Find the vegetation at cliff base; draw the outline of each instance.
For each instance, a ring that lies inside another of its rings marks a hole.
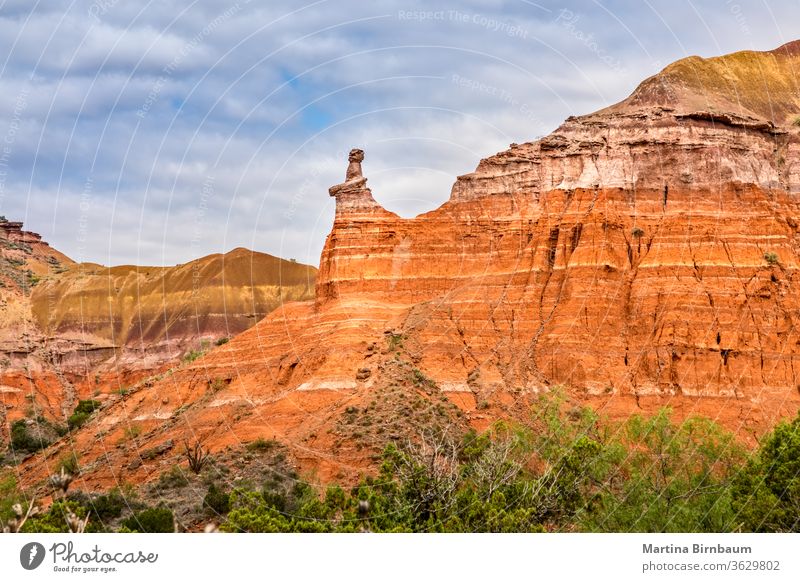
[[[497,423],[483,433],[459,430],[455,425],[422,430],[417,437],[388,445],[380,457],[380,469],[348,489],[334,484],[322,490],[299,479],[295,473],[276,469],[264,474],[263,482],[222,482],[213,462],[196,474],[186,467],[183,487],[167,488],[158,483],[159,498],[138,498],[136,492],[115,490],[102,495],[73,492],[26,522],[22,531],[66,531],[67,515],[74,521],[88,518],[87,531],[175,531],[180,492],[192,495],[197,509],[193,529],[201,530],[211,521],[227,532],[787,532],[800,532],[800,417],[780,423],[750,452],[730,433],[706,418],[690,418],[678,423],[668,408],[652,416],[636,416],[617,424],[586,408],[573,407],[557,394],[542,398],[525,424]],[[0,518],[8,520],[13,504],[27,498],[11,476],[0,476]],[[241,455],[270,455],[283,460],[279,442],[258,440],[243,448]]]

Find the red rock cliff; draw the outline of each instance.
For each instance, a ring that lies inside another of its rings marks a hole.
[[[800,96],[793,70],[800,62],[796,42],[769,53],[741,53],[708,61],[695,57],[678,62],[642,84],[626,102],[591,115],[570,119],[541,141],[519,145],[482,161],[474,173],[459,177],[445,206],[410,221],[386,214],[339,211],[323,253],[317,295],[318,310],[334,300],[360,303],[359,318],[369,319],[369,305],[386,303],[419,309],[426,303],[426,317],[415,326],[425,345],[424,367],[436,378],[466,386],[466,377],[476,368],[503,390],[533,389],[544,384],[565,383],[593,394],[725,396],[782,407],[786,401],[798,402],[797,270],[797,196],[800,192]]]

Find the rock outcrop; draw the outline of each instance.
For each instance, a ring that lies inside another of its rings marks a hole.
[[[41,335],[32,317],[30,309],[30,296],[40,281],[50,276],[65,272],[73,263],[70,259],[44,242],[39,234],[22,230],[22,222],[11,222],[0,216],[0,363],[4,363],[3,367],[9,367],[14,356],[24,352],[27,348],[41,340]]]
[[[532,396],[560,384],[573,398],[617,417],[670,404],[680,416],[704,413],[748,440],[800,406],[800,305],[798,287],[800,164],[800,95],[795,71],[800,70],[800,41],[767,53],[746,52],[713,59],[689,58],[674,64],[645,82],[624,102],[590,115],[570,118],[552,134],[536,142],[517,145],[481,161],[475,172],[457,178],[448,203],[408,221],[382,209],[372,197],[361,171],[362,151],[352,151],[345,182],[330,189],[337,202],[336,217],[321,256],[315,301],[286,304],[228,344],[112,407],[74,441],[89,459],[99,459],[92,434],[116,435],[132,420],[142,425],[142,447],[156,446],[160,439],[181,439],[188,430],[213,448],[262,435],[287,442],[304,465],[314,467],[322,479],[338,478],[369,468],[380,439],[364,444],[365,427],[344,435],[339,428],[346,410],[376,410],[399,388],[411,397],[435,398],[419,386],[434,386],[465,413],[465,421],[479,428],[499,417],[522,417]],[[86,479],[97,482],[152,478],[160,468],[137,465],[136,472],[124,469],[138,453],[132,449],[107,456]],[[32,481],[46,474],[45,464],[28,464]],[[390,426],[382,442],[401,434]]]

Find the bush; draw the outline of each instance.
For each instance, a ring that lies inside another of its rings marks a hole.
[[[796,116],[793,120],[792,123],[795,127],[800,127],[800,116]]]
[[[91,500],[90,511],[99,521],[104,522],[120,517],[124,508],[127,506],[127,502],[118,489],[114,489],[108,493],[97,497]]]
[[[188,485],[189,481],[184,471],[179,466],[175,465],[170,470],[163,473],[159,476],[158,483],[158,487],[161,489],[178,489]]]
[[[68,419],[68,427],[70,431],[75,430],[79,428],[84,425],[89,418],[90,414],[83,412],[74,412]]]
[[[12,507],[17,503],[23,503],[24,497],[19,489],[17,481],[13,473],[9,472],[0,475],[0,532],[7,521],[13,517]]]
[[[619,425],[601,418],[593,410],[571,406],[556,390],[538,401],[532,418],[523,426],[497,423],[481,434],[472,430],[462,435],[456,427],[423,430],[414,441],[385,447],[378,477],[367,477],[349,491],[334,485],[324,491],[299,481],[289,481],[276,471],[260,491],[238,488],[228,493],[221,485],[210,484],[201,506],[219,517],[221,531],[270,532],[537,532],[541,531],[644,532],[796,532],[800,530],[800,415],[791,422],[782,422],[763,439],[757,452],[748,456],[731,434],[707,419],[693,418],[675,423],[668,408],[651,417],[634,416]],[[172,531],[174,519],[168,508],[149,508],[125,520],[119,531]],[[125,501],[118,493],[110,492],[105,499],[69,498],[91,511],[94,524],[121,514]],[[63,504],[53,510],[30,526],[46,531],[64,531]],[[0,482],[0,512],[20,496],[13,479]],[[259,438],[246,446],[252,450],[266,450],[279,444]],[[174,476],[185,483],[186,477],[177,466],[160,478],[159,483]]]
[[[91,414],[100,408],[101,404],[98,400],[80,400],[73,412],[76,413],[80,413]]]
[[[118,488],[115,488],[107,493],[95,496],[91,496],[81,491],[77,491],[73,492],[68,495],[68,500],[76,502],[86,508],[90,517],[90,524],[96,524],[101,531],[105,524],[121,516],[122,511],[129,505]]]
[[[672,422],[668,408],[650,419],[634,416],[622,426],[619,436],[614,439],[619,445],[619,455],[615,461],[615,469],[618,479],[593,500],[589,499],[582,521],[584,529],[603,532],[728,532],[735,528],[736,517],[731,505],[731,488],[738,469],[744,461],[745,453],[731,434],[707,419],[692,418],[678,424]]]
[[[262,491],[261,497],[266,506],[274,509],[280,512],[285,512],[287,505],[287,498],[285,492],[276,490],[269,486],[265,486]]]
[[[632,229],[631,233],[633,237],[638,238],[642,237],[644,234],[644,230],[638,227],[636,227]]]
[[[122,521],[121,525],[131,531],[145,533],[173,533],[175,530],[174,515],[170,509],[163,507],[157,507],[143,510]]]
[[[762,441],[757,454],[751,458],[736,480],[733,491],[733,505],[743,530],[755,532],[800,532],[800,413],[791,423],[781,422]]]
[[[48,511],[27,520],[21,530],[22,533],[68,533],[69,529],[68,525],[67,518],[70,513],[74,513],[78,518],[82,519],[86,517],[87,513],[86,508],[76,501],[66,500],[62,500],[53,502]]]
[[[45,437],[40,427],[29,426],[26,420],[20,419],[13,423],[11,429],[11,446],[15,451],[32,452],[36,452],[50,445],[52,441]]]
[[[395,351],[403,348],[404,342],[406,335],[402,334],[390,332],[386,334],[386,338],[388,343],[388,351]]]
[[[230,497],[228,493],[218,488],[213,482],[209,487],[206,495],[203,501],[203,507],[208,509],[216,515],[223,515],[228,513],[230,509]]]
[[[278,446],[277,441],[271,439],[269,440],[260,437],[255,440],[247,444],[246,447],[247,450],[253,452],[265,452],[273,449]]]
[[[225,379],[219,378],[215,378],[208,382],[208,390],[211,392],[217,392],[225,388],[228,384]]]
[[[228,337],[223,337],[216,340],[215,345],[217,346],[221,346],[228,343],[231,339]]]
[[[134,440],[140,436],[142,431],[141,426],[137,425],[130,425],[126,426],[123,432],[124,436],[124,439],[130,440]]]
[[[424,388],[430,388],[435,387],[435,383],[421,371],[415,367],[411,372],[411,380],[414,386]]]
[[[239,529],[257,532],[281,527],[310,529],[298,516],[327,516],[324,526],[338,532],[367,527],[371,531],[470,532],[603,531],[732,531],[737,525],[731,506],[731,484],[746,456],[730,434],[705,418],[674,423],[667,408],[651,418],[634,417],[620,426],[612,425],[591,410],[568,406],[557,393],[542,399],[535,408],[535,416],[523,427],[498,424],[483,434],[469,433],[459,441],[436,431],[421,434],[416,442],[400,448],[390,444],[385,450],[379,478],[365,480],[346,497],[326,495],[324,503],[307,496],[283,498],[265,490],[260,504],[237,497],[232,514]],[[364,501],[369,513],[365,519],[358,510]],[[281,516],[292,516],[289,524]]]
[[[277,509],[266,503],[263,498],[256,493],[248,491],[235,491],[231,494],[232,502],[232,507],[227,520],[221,527],[221,531],[235,532],[272,533],[289,532],[293,531],[291,520],[285,516]]]
[[[183,357],[183,361],[188,363],[193,362],[205,354],[200,350],[189,350]]]
[[[770,265],[774,265],[778,264],[779,260],[779,259],[778,255],[774,252],[765,252],[763,256],[766,262]]]
[[[199,441],[196,441],[192,447],[189,447],[188,443],[184,443],[184,456],[186,457],[190,469],[193,473],[198,474],[203,470],[210,458],[210,451],[203,448]]]
[[[80,474],[80,469],[78,459],[76,454],[73,452],[68,454],[61,458],[58,464],[57,469],[57,474],[63,469],[67,473],[74,476]]]

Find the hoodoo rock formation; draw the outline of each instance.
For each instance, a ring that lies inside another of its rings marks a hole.
[[[458,406],[466,423],[480,428],[496,418],[526,414],[526,403],[537,393],[561,384],[573,398],[619,416],[670,404],[679,415],[706,414],[748,439],[800,406],[800,309],[798,271],[800,241],[800,41],[769,52],[744,52],[714,59],[686,58],[642,83],[626,101],[590,115],[573,117],[540,141],[518,145],[481,161],[475,172],[458,178],[446,204],[414,219],[401,219],[375,202],[360,169],[364,152],[352,150],[345,182],[329,190],[336,199],[336,217],[322,253],[314,301],[284,305],[225,346],[110,407],[76,436],[73,444],[93,468],[83,478],[95,483],[151,478],[175,459],[136,463],[139,448],[111,449],[96,446],[98,435],[114,438],[132,421],[142,425],[141,449],[192,433],[212,449],[261,436],[277,438],[289,444],[299,460],[325,480],[367,468],[381,443],[400,437],[403,419],[416,413],[395,399],[434,401],[442,397]],[[49,465],[40,459],[25,465],[31,482],[45,477]],[[352,411],[377,411],[375,418],[356,426]]]
[[[338,215],[371,214],[369,215],[379,214],[390,215],[398,219],[396,215],[387,212],[375,201],[370,190],[366,185],[367,179],[363,176],[361,163],[364,159],[364,151],[359,149],[353,149],[349,154],[345,182],[334,186],[329,189],[329,194],[336,199],[336,211]]]

